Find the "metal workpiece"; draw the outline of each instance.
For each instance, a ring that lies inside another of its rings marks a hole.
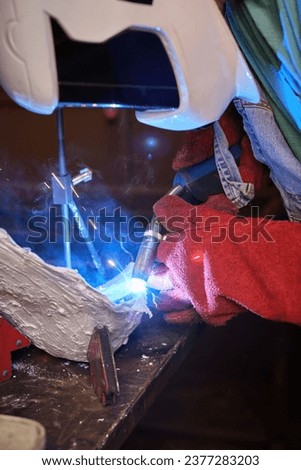
[[[73,200],[68,206],[73,215],[74,219],[76,222],[80,235],[88,249],[90,253],[93,263],[95,267],[101,275],[104,275],[105,273],[101,260],[97,252],[93,242],[90,237],[88,229],[83,219],[77,206]]]
[[[56,190],[53,189],[53,200],[57,197],[63,202],[57,202],[61,206],[63,229],[63,233],[64,255],[65,259],[66,267],[72,269],[71,254],[71,237],[69,220],[68,199],[73,196],[70,195],[71,187],[66,182],[61,186],[58,181],[58,185],[63,191],[63,195],[58,193],[58,188],[59,187],[55,186]],[[64,139],[63,114],[62,108],[57,108],[57,130],[58,152],[59,176],[65,178],[67,175],[65,154]]]
[[[69,174],[62,176],[58,176],[53,173],[52,176],[53,203],[58,205],[69,204],[73,200],[72,189],[72,180]]]
[[[52,174],[52,181],[53,203],[61,206],[63,229],[63,236],[65,263],[67,268],[72,268],[71,253],[71,222],[70,218],[72,214],[77,226],[81,237],[88,249],[95,267],[101,276],[104,276],[105,271],[93,242],[90,237],[89,231],[73,197],[74,186],[84,182],[88,182],[92,180],[92,170],[88,168],[84,168],[74,178],[68,173],[66,163],[64,140],[63,107],[57,108],[57,128],[58,150],[58,161],[59,175]]]
[[[64,136],[63,110],[63,108],[59,107],[58,106],[56,115],[57,117],[57,136],[58,146],[59,168],[59,176],[63,176],[67,174],[66,165],[65,151]]]

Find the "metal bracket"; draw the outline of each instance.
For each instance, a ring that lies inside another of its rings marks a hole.
[[[68,174],[63,176],[59,176],[52,174],[52,183],[53,199],[53,203],[57,205],[68,204],[73,201],[72,187],[72,183],[71,176]]]

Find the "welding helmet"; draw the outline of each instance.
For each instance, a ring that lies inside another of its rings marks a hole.
[[[56,20],[68,37],[75,41],[91,43],[102,43],[127,30],[135,30],[153,33],[160,39],[172,67],[178,91],[179,101],[178,106],[166,109],[158,108],[140,110],[136,111],[136,118],[143,123],[166,129],[177,130],[184,130],[197,128],[218,120],[233,98],[239,97],[251,102],[257,102],[259,98],[258,90],[248,67],[227,25],[214,0],[34,0],[0,0],[0,83],[11,98],[22,106],[32,111],[50,115],[60,102],[58,78],[53,32],[51,25],[52,20]]]

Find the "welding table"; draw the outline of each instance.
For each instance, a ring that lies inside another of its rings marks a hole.
[[[55,358],[32,346],[13,354],[13,377],[8,381],[0,385],[0,413],[25,417],[37,420],[45,426],[47,434],[47,449],[80,449],[84,450],[101,449],[119,449],[134,428],[186,356],[200,333],[202,325],[169,325],[161,318],[155,316],[151,319],[144,318],[140,325],[131,335],[127,344],[114,353],[120,388],[120,394],[117,398],[116,404],[104,407],[100,404],[90,384],[89,367],[87,363],[78,363]]]

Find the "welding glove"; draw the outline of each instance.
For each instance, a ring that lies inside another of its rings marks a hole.
[[[301,224],[285,221],[276,221],[265,218],[252,218],[241,217],[204,206],[192,206],[175,196],[166,196],[154,205],[155,213],[167,230],[172,231],[160,244],[157,255],[161,271],[149,279],[151,287],[162,286],[162,291],[156,300],[158,310],[165,310],[167,319],[173,321],[180,321],[182,308],[184,321],[190,316],[192,319],[194,315],[189,308],[193,307],[203,320],[212,325],[221,325],[231,318],[244,310],[248,310],[268,319],[301,325],[300,296],[301,274],[300,270],[301,256]]]

